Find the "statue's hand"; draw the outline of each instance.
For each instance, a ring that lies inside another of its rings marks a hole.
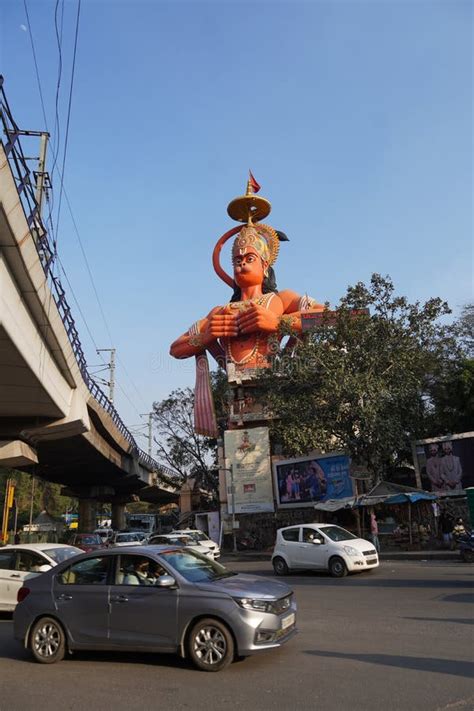
[[[262,306],[252,303],[246,311],[240,314],[237,318],[237,324],[240,333],[253,333],[259,331],[270,333],[274,333],[278,330],[279,322],[279,316],[272,311]]]
[[[235,337],[239,334],[237,323],[237,318],[235,314],[228,314],[216,313],[209,316],[207,326],[204,334],[207,339],[212,340],[223,337]]]

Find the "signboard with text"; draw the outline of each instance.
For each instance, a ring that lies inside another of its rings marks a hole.
[[[226,459],[232,469],[232,477],[230,472],[226,471],[228,513],[241,513],[274,512],[274,507],[269,438],[269,431],[267,427],[258,427],[242,430],[227,430],[224,437]]]

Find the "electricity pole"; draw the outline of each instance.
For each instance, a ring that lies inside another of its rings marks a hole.
[[[151,458],[152,456],[152,420],[153,412],[148,412],[150,413],[143,413],[139,415],[142,417],[148,416],[148,454]]]
[[[44,194],[45,180],[48,176],[45,170],[46,162],[46,157],[49,135],[47,132],[41,132],[40,135],[41,142],[40,143],[40,153],[38,161],[38,170],[36,174],[36,200],[38,204],[39,213],[41,216]]]
[[[105,349],[97,349],[96,353],[106,352],[110,352],[110,361],[107,367],[110,371],[109,382],[102,379],[97,379],[109,386],[109,401],[114,404],[115,377],[115,358],[116,348],[107,348]]]

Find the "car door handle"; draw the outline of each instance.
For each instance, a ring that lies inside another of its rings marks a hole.
[[[60,594],[56,599],[59,601],[63,601],[72,600],[72,595],[64,594]]]
[[[129,598],[125,595],[118,595],[120,596],[115,596],[111,597],[111,602],[124,603],[129,601]]]
[[[18,573],[15,573],[10,575],[11,578],[19,578],[22,576]]]

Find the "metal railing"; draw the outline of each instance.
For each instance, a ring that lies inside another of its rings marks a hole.
[[[137,457],[140,463],[148,469],[161,475],[164,481],[175,483],[178,475],[170,469],[158,463],[150,456],[139,448],[133,436],[123,422],[112,403],[89,373],[78,331],[69,305],[66,298],[65,291],[58,276],[53,276],[52,269],[56,254],[41,216],[30,171],[19,138],[21,131],[14,120],[3,88],[4,78],[0,74],[0,114],[3,134],[0,138],[7,156],[27,222],[32,234],[46,278],[50,280],[53,297],[59,312],[84,382],[92,396],[111,417],[115,425],[131,446],[131,454]]]

